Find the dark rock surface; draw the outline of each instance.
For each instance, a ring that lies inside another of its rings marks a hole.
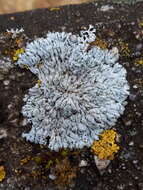
[[[90,23],[96,27],[98,37],[107,43],[109,48],[116,46],[120,52],[120,62],[127,70],[127,78],[131,88],[127,106],[124,115],[118,121],[115,127],[121,136],[120,143],[121,150],[102,174],[98,171],[94,162],[93,156],[88,148],[77,153],[69,153],[68,156],[72,163],[72,168],[77,167],[77,174],[73,184],[65,189],[78,190],[143,190],[143,104],[143,16],[143,2],[138,3],[133,6],[129,5],[124,5],[101,2],[72,6],[61,7],[60,10],[50,11],[47,9],[41,9],[27,12],[5,15],[0,15],[0,31],[4,36],[5,29],[18,28],[23,28],[28,40],[30,41],[39,36],[44,36],[49,31],[64,31],[78,33],[84,27],[88,27]],[[36,77],[31,74],[28,70],[18,68],[15,66],[4,66],[0,67],[0,155],[0,165],[4,165],[6,172],[6,177],[0,184],[0,190],[50,190],[57,189],[52,176],[48,177],[51,171],[45,169],[45,161],[37,165],[33,158],[38,157],[50,160],[55,159],[55,155],[60,160],[58,153],[51,153],[51,156],[48,149],[25,141],[21,136],[22,132],[27,130],[26,123],[20,112],[23,104],[22,100],[24,95],[37,81]],[[0,37],[0,49],[2,53],[6,45],[12,46],[7,42],[3,43]],[[78,166],[81,160],[87,160],[87,166],[80,168]],[[103,11],[104,5],[108,5],[108,9]],[[0,57],[3,60],[3,55],[1,52]],[[4,130],[6,135],[1,135]]]

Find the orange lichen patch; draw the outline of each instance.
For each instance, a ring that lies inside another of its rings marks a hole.
[[[19,47],[21,47],[23,43],[23,40],[19,38],[17,38],[16,37],[15,42],[18,46]]]
[[[77,174],[77,168],[71,165],[70,160],[69,162],[68,158],[66,158],[62,160],[57,164],[56,165],[54,169],[55,170],[55,174],[56,178],[55,183],[59,186],[66,186],[72,183]]]
[[[96,40],[90,43],[90,47],[95,46],[97,46],[101,48],[102,49],[107,49],[108,45],[105,41],[97,37]]]
[[[119,146],[115,143],[117,134],[115,130],[111,129],[112,130],[107,130],[103,132],[100,136],[100,140],[96,141],[95,140],[91,148],[93,153],[97,155],[99,159],[106,159],[113,160],[114,158],[114,154],[118,152],[119,148]]]
[[[4,179],[6,175],[5,169],[4,166],[0,166],[0,181],[1,183]]]
[[[15,50],[12,58],[14,60],[12,61],[17,61],[19,59],[19,55],[23,53],[24,53],[24,49],[22,48]]]
[[[31,160],[31,156],[27,156],[27,157],[20,160],[20,164],[22,165],[26,164]]]
[[[130,57],[131,51],[130,51],[128,43],[124,42],[122,39],[118,39],[117,44],[117,45],[119,48],[120,53],[125,57]]]

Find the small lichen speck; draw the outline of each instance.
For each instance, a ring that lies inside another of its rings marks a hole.
[[[24,49],[22,48],[15,50],[14,53],[13,57],[13,61],[17,61],[19,57],[20,54],[24,53]]]
[[[121,52],[122,56],[126,57],[130,57],[131,53],[131,51],[130,51],[128,43],[124,42],[122,39],[118,39],[117,45],[119,46],[120,54]]]
[[[143,58],[141,59],[136,60],[135,65],[142,65],[143,67]]]
[[[4,179],[6,175],[5,169],[4,166],[0,166],[0,181],[1,183]]]

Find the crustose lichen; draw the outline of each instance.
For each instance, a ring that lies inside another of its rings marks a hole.
[[[91,147],[92,152],[95,154],[100,158],[98,159],[106,159],[113,160],[114,158],[115,153],[117,153],[120,148],[119,147],[116,143],[116,140],[117,134],[115,130],[111,129],[112,130],[106,130],[101,134],[100,135],[100,140],[96,141],[94,141],[93,145]]]

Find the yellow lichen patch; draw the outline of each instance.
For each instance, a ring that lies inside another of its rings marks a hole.
[[[20,160],[20,164],[22,165],[26,164],[31,160],[31,156],[27,156],[27,157]]]
[[[69,151],[67,149],[63,149],[61,152],[61,154],[64,158],[65,157],[68,155]]]
[[[40,80],[36,81],[38,82],[38,86],[40,89],[42,82],[41,80]]]
[[[51,160],[49,160],[46,165],[45,168],[48,169],[51,167],[51,164],[52,166],[54,162]]]
[[[20,54],[24,53],[24,49],[22,48],[15,50],[13,57],[13,61],[17,61],[19,57]]]
[[[78,160],[79,151],[71,151],[67,149],[62,149],[58,152],[51,152],[51,151],[39,153],[33,157],[34,156],[30,156],[30,155],[20,160],[21,170],[26,172],[25,175],[27,175],[35,179],[40,179],[47,180],[48,176],[52,173],[55,177],[54,182],[56,185],[57,186],[61,187],[65,187],[74,182],[74,178],[76,177],[76,172],[77,174],[78,167],[74,165],[76,163],[72,163],[71,159],[68,158],[71,157]],[[33,166],[31,171],[28,170],[28,174],[27,171],[23,169],[28,166],[29,168],[30,164]],[[15,172],[18,176],[20,174],[18,169],[16,169]]]
[[[56,177],[55,183],[59,186],[66,186],[72,183],[75,177],[76,177],[77,169],[76,167],[72,166],[69,160],[67,159],[69,158],[64,158],[66,159],[61,160],[61,163],[60,161],[57,165],[56,163],[55,169],[55,173]]]
[[[33,170],[30,175],[34,178],[37,178],[42,176],[42,172],[39,170],[40,171],[37,170]]]
[[[6,175],[6,173],[4,167],[5,166],[0,166],[0,181],[1,183],[4,179]]]
[[[141,21],[140,23],[139,21],[139,26],[142,27],[143,27],[143,21]]]
[[[28,39],[27,37],[23,32],[15,33],[8,31],[9,32],[5,32],[1,34],[1,53],[3,56],[7,56],[13,61],[11,62],[17,61],[17,60],[19,56],[16,54],[19,54],[19,51],[23,50],[23,49],[26,45],[26,43]]]
[[[111,129],[112,130],[107,130],[103,132],[100,136],[100,140],[96,141],[95,140],[91,148],[93,153],[97,155],[99,158],[100,159],[106,159],[113,160],[114,158],[114,154],[118,152],[119,148],[119,146],[115,143],[117,134],[115,130]]]
[[[143,58],[141,59],[136,60],[135,64],[138,65],[142,65],[143,67]]]
[[[42,160],[43,159],[39,156],[37,156],[31,159],[37,164],[41,164]]]
[[[16,38],[15,43],[16,41],[16,43],[20,48],[20,46],[23,42],[23,40],[22,39]]]
[[[124,42],[122,39],[118,39],[117,46],[119,46],[119,50],[122,55],[126,57],[130,57],[131,52],[130,51],[128,43]]]
[[[61,9],[59,8],[55,8],[57,7],[53,8],[55,7],[51,8],[50,7],[50,11],[59,11]]]
[[[107,49],[108,45],[106,42],[101,39],[97,37],[96,40],[90,43],[90,47],[94,46],[98,46],[99,47],[102,49]]]
[[[23,68],[29,70],[29,69],[28,65],[24,65]]]

